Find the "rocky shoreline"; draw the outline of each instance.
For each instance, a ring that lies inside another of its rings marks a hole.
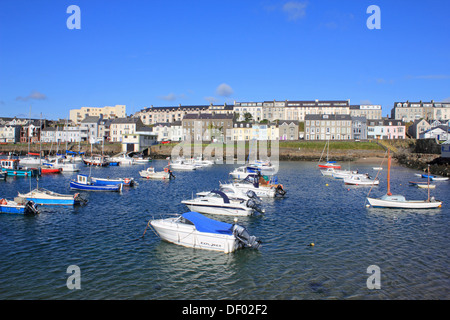
[[[439,154],[433,154],[411,153],[399,153],[394,156],[396,160],[400,165],[423,172],[427,172],[429,166],[430,174],[446,177],[450,177],[450,159],[441,158]]]

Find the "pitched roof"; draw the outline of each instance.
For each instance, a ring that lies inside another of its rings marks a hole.
[[[233,114],[223,114],[217,113],[213,114],[201,113],[188,113],[190,114],[186,114],[183,118],[183,122],[186,119],[190,119],[209,120],[207,119],[215,120],[222,119],[226,120],[228,119],[232,120],[234,116]]]
[[[306,115],[305,116],[305,120],[335,120],[339,121],[340,120],[352,120],[350,115],[346,114],[308,114]]]

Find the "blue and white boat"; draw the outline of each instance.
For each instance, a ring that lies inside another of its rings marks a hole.
[[[78,174],[77,176],[77,180],[71,180],[70,183],[70,188],[73,189],[81,190],[86,191],[112,191],[121,192],[122,190],[123,184],[111,185],[100,185],[94,182],[93,182],[91,177],[83,174]]]
[[[41,188],[36,188],[28,193],[24,194],[19,193],[18,196],[28,201],[32,201],[39,205],[75,205],[87,202],[78,193],[74,194],[61,194]]]
[[[123,186],[127,186],[132,187],[136,185],[136,182],[133,177],[129,178],[119,178],[115,179],[105,178],[100,178],[92,177],[92,182],[96,184],[97,185],[116,185],[123,184]]]
[[[19,203],[15,201],[4,199],[0,199],[0,213],[17,214],[38,214],[39,212],[36,205],[33,201],[26,201],[22,203]]]
[[[242,248],[251,248],[258,249],[261,245],[261,241],[254,236],[250,236],[246,228],[239,225],[226,223],[208,218],[197,212],[188,212],[183,214],[168,218],[156,219],[149,221],[150,224],[160,238],[165,241],[187,247],[211,250],[226,253],[230,253]]]
[[[17,159],[1,159],[0,161],[1,171],[6,173],[9,176],[33,176],[40,175],[40,170],[36,168],[24,168],[21,166],[19,166],[19,160]]]

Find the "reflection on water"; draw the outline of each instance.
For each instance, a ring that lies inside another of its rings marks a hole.
[[[92,168],[91,175],[101,177],[134,177],[140,184],[134,188],[125,188],[122,193],[84,193],[90,203],[79,207],[41,207],[41,214],[35,217],[0,215],[0,298],[7,299],[447,299],[450,287],[448,270],[449,254],[449,182],[438,182],[431,194],[445,202],[442,208],[433,210],[417,210],[366,208],[366,196],[380,197],[386,192],[386,171],[379,172],[380,185],[372,188],[347,186],[340,180],[322,176],[314,162],[282,162],[278,177],[287,190],[285,199],[264,199],[265,215],[239,218],[239,223],[247,227],[251,233],[262,239],[263,245],[259,251],[245,250],[227,254],[183,247],[161,241],[150,228],[142,238],[150,217],[168,213],[181,213],[188,210],[180,201],[192,197],[197,192],[218,188],[219,181],[226,181],[234,165],[218,165],[193,172],[177,172],[173,181],[156,181],[140,178],[138,172],[147,165],[104,168]],[[427,199],[427,191],[409,186],[408,181],[415,179],[413,170],[394,166],[391,186],[392,192],[402,194],[408,199]],[[36,186],[36,181],[21,178],[8,178],[7,182],[0,182],[0,197],[11,198]],[[69,182],[76,174],[42,176],[39,186],[61,193],[75,193],[69,189]],[[81,290],[72,291],[66,288],[67,267],[74,264],[81,268]],[[366,284],[369,265],[379,265],[381,272],[381,290],[368,290]],[[358,165],[358,170],[376,176],[373,165]],[[158,170],[166,166],[166,161],[154,161],[152,165]],[[214,216],[217,220],[233,223],[233,217]],[[83,173],[89,173],[89,168],[83,168]]]

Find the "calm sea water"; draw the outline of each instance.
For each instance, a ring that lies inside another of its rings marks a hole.
[[[191,197],[196,192],[210,190],[219,186],[219,181],[228,181],[228,174],[236,165],[218,165],[193,172],[177,172],[174,181],[153,181],[140,178],[138,172],[148,165],[122,167],[92,168],[92,176],[117,177],[133,176],[140,184],[135,188],[126,189],[121,193],[87,193],[88,205],[76,207],[40,207],[42,213],[36,216],[0,215],[0,299],[274,299],[450,299],[450,277],[449,264],[450,182],[437,182],[432,195],[445,202],[442,208],[430,211],[371,209],[365,207],[365,199],[371,187],[346,187],[342,181],[322,176],[315,162],[282,162],[278,178],[288,192],[284,199],[264,200],[266,212],[263,216],[239,218],[239,223],[246,226],[251,233],[261,238],[264,244],[259,251],[243,250],[230,254],[187,248],[163,242],[149,228],[142,238],[149,219],[162,213],[181,213],[188,210],[180,201]],[[408,181],[418,179],[413,170],[394,166],[392,173],[392,190],[411,199],[425,199],[428,191],[409,186]],[[0,197],[13,198],[18,191],[27,192],[37,184],[25,178],[8,178],[6,182],[0,182]],[[39,181],[40,186],[60,193],[70,193],[69,182],[77,174],[45,175]],[[81,290],[69,290],[66,285],[69,265],[78,265],[81,271]],[[379,266],[381,274],[381,289],[369,290],[366,283],[369,276],[366,269],[372,265]],[[381,184],[370,191],[370,196],[382,196],[386,190],[386,170],[380,173]],[[376,174],[372,167],[380,164],[353,165],[352,169]],[[154,161],[152,165],[160,170],[167,161]],[[213,216],[219,220],[232,222],[232,218]],[[89,174],[89,168],[84,167],[81,172]]]

